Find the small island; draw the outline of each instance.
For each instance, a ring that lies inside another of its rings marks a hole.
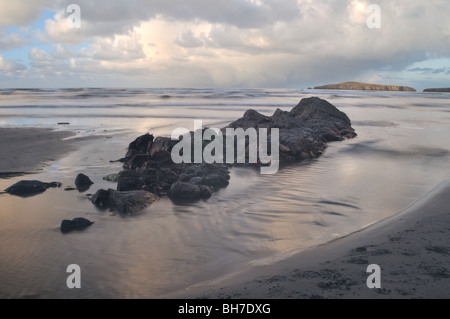
[[[440,93],[450,93],[450,88],[428,88],[430,89],[426,89],[422,92]]]
[[[404,86],[386,85],[372,84],[357,82],[342,82],[344,83],[332,84],[315,87],[314,89],[340,90],[359,90],[380,91],[400,91],[417,92],[414,88]]]

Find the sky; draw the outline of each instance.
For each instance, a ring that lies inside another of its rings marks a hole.
[[[352,81],[411,86],[421,91],[425,88],[450,87],[450,0],[348,0],[123,0],[0,0],[0,87],[7,88],[95,87],[176,88],[304,88],[346,81]],[[380,14],[370,9],[369,4],[377,4]]]

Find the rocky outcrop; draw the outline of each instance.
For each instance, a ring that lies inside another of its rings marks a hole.
[[[172,161],[171,154],[173,148],[179,141],[164,137],[155,137],[149,133],[139,137],[130,144],[125,157],[119,161],[124,163],[123,170],[117,176],[117,190],[99,190],[92,198],[92,202],[101,207],[109,207],[124,213],[133,213],[149,205],[162,196],[168,196],[174,200],[199,199],[206,199],[220,189],[228,186],[230,178],[229,170],[232,164],[212,164],[202,163],[192,164],[186,163],[176,164]],[[311,97],[303,100],[289,112],[278,109],[272,116],[266,116],[254,110],[249,110],[245,112],[244,116],[222,129],[224,140],[224,155],[226,150],[227,129],[271,129],[279,129],[279,150],[280,160],[299,160],[319,157],[326,150],[327,142],[340,141],[349,138],[354,138],[356,134],[347,115],[328,102],[317,97]],[[245,152],[249,151],[249,138],[244,136]],[[191,132],[183,137],[193,141],[195,134]],[[203,149],[211,142],[202,140]],[[266,139],[271,142],[270,132]],[[255,165],[264,165],[258,161]],[[191,160],[194,162],[194,151]]]
[[[7,188],[5,191],[7,193],[18,196],[25,197],[36,195],[45,192],[48,188],[52,188],[61,187],[61,183],[55,182],[48,183],[42,182],[35,180],[24,180],[26,181],[21,181]]]
[[[279,128],[280,140],[280,160],[297,160],[315,158],[323,154],[327,142],[338,141],[358,136],[351,126],[351,122],[347,115],[325,100],[315,97],[303,99],[289,112],[277,109],[274,114],[270,117],[265,116],[253,110],[248,110],[243,117],[230,124],[228,128],[254,128],[258,129],[263,128]]]
[[[66,233],[70,232],[74,230],[82,230],[92,225],[94,223],[84,218],[76,218],[72,220],[63,220],[61,224],[60,229],[62,233]]]
[[[402,91],[417,92],[414,88],[404,86],[388,85],[370,84],[366,83],[354,82],[342,82],[344,83],[332,84],[315,87],[314,89],[340,90],[359,90],[382,91]]]
[[[430,89],[426,89],[422,92],[438,93],[450,93],[450,88],[428,88]]]
[[[100,189],[96,193],[91,199],[92,203],[96,205],[101,208],[110,209],[119,213],[131,215],[145,208],[155,202],[159,197],[149,192],[145,191],[134,191],[122,192],[111,189],[106,190]]]

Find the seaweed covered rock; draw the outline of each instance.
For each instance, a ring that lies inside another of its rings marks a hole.
[[[145,191],[132,191],[122,192],[111,189],[105,190],[101,189],[92,197],[91,201],[96,205],[102,208],[108,208],[119,213],[124,214],[128,214],[130,215],[140,211],[153,203],[159,199],[159,197],[149,192]]]

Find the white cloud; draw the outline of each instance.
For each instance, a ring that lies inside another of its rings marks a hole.
[[[10,34],[6,34],[6,32],[2,30],[0,30],[0,50],[3,51],[7,51],[11,49],[19,48],[28,43],[28,40],[23,38],[20,34],[16,32]]]
[[[48,0],[0,0],[0,26],[19,26],[28,25],[32,23],[35,19],[39,18],[44,9],[52,6],[56,1]]]
[[[22,71],[26,69],[26,66],[23,65],[13,60],[5,60],[3,56],[1,54],[0,56],[0,72],[5,74],[8,76],[12,76],[16,73]]]

